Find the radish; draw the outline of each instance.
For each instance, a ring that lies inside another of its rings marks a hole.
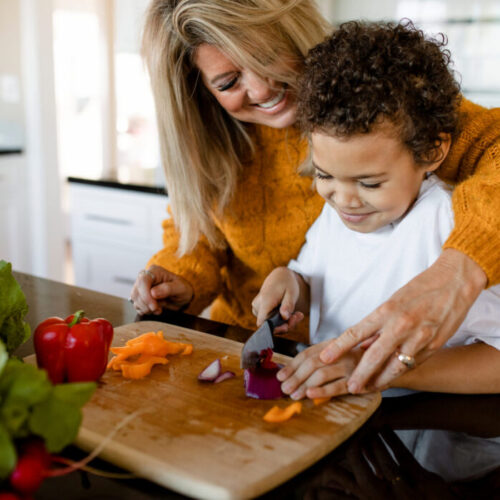
[[[23,443],[20,447],[20,451],[18,460],[14,469],[10,476],[10,483],[14,490],[24,494],[30,494],[35,492],[40,486],[46,474],[46,471],[50,468],[51,460],[50,454],[48,453],[42,440],[34,439]]]

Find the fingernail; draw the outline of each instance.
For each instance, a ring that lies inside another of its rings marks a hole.
[[[280,371],[276,374],[276,378],[281,382],[283,382],[287,377],[285,372]]]
[[[289,394],[290,390],[291,392],[292,386],[291,388],[291,383],[286,383],[282,384],[281,388],[284,393]]]
[[[350,393],[354,394],[358,393],[360,389],[358,384],[354,382],[349,382],[348,385],[348,389]]]
[[[291,399],[297,400],[302,398],[302,392],[299,390],[296,391],[290,395]]]

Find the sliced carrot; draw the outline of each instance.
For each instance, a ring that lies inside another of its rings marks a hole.
[[[295,402],[284,408],[281,408],[277,406],[272,407],[264,416],[263,419],[267,422],[274,423],[278,423],[283,422],[291,418],[295,413],[299,414],[302,409],[302,402]]]
[[[330,401],[331,397],[322,397],[318,398],[313,398],[313,401],[314,405],[320,405],[329,401]]]
[[[125,362],[121,363],[120,368],[124,377],[134,379],[139,379],[144,377],[150,373],[152,368],[156,364],[165,364],[169,361],[163,357],[147,356],[136,362]]]
[[[141,378],[149,374],[154,364],[165,364],[169,361],[165,358],[169,354],[179,354],[184,355],[191,354],[193,350],[192,344],[169,341],[164,339],[162,330],[157,332],[148,332],[132,339],[128,340],[124,346],[118,347],[114,347],[110,349],[116,356],[111,359],[107,366],[108,369],[121,370],[124,377],[136,379]]]
[[[191,344],[185,344],[185,347],[181,355],[188,355],[192,353],[193,351],[193,345]]]

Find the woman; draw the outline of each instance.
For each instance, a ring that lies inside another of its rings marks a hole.
[[[148,11],[143,42],[143,53],[148,66],[157,109],[162,155],[173,217],[164,222],[164,248],[155,254],[136,280],[131,297],[139,314],[160,313],[162,308],[184,309],[196,315],[211,303],[211,319],[252,328],[251,302],[267,274],[275,267],[286,264],[301,249],[306,231],[322,209],[322,202],[311,189],[311,180],[294,174],[306,155],[307,145],[295,127],[294,85],[307,50],[323,39],[329,28],[310,0],[153,0]],[[500,259],[496,258],[500,229],[500,112],[486,110],[463,99],[461,107],[461,132],[439,174],[447,182],[460,183],[453,196],[457,224],[437,262],[398,291],[391,299],[339,338],[324,358],[332,361],[361,341],[379,335],[366,352],[350,380],[350,392],[361,392],[369,380],[371,387],[381,387],[401,373],[401,362],[393,353],[403,351],[420,363],[452,336],[482,288],[500,282]],[[460,171],[460,159],[475,154],[474,171]]]

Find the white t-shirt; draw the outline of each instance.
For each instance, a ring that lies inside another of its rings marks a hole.
[[[426,270],[441,254],[442,246],[454,226],[451,200],[451,191],[433,174],[423,182],[417,199],[410,211],[399,220],[371,233],[363,233],[352,231],[345,226],[333,208],[326,203],[321,214],[306,234],[306,241],[297,258],[289,263],[289,268],[301,274],[310,287],[311,297],[310,320],[310,336],[312,344],[339,336],[345,329],[356,324],[389,298],[396,291],[418,274]],[[461,345],[481,341],[500,349],[500,285],[482,292],[459,329],[446,345]]]

